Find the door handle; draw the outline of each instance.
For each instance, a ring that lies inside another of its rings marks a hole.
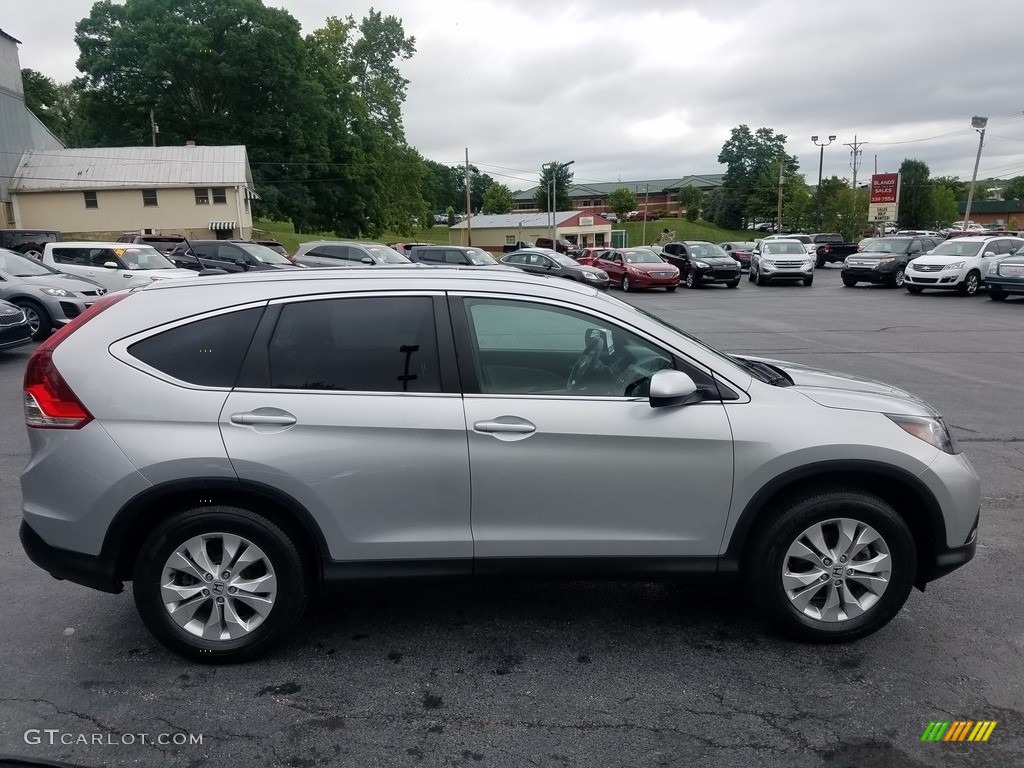
[[[294,415],[281,411],[275,413],[261,412],[259,410],[250,412],[236,413],[231,415],[230,420],[232,423],[242,425],[261,425],[290,426],[295,424],[298,421]]]
[[[489,420],[474,422],[474,430],[487,433],[505,433],[528,434],[536,431],[536,426],[529,422],[525,421],[511,421]]]

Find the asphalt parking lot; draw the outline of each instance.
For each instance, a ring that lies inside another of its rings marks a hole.
[[[984,481],[978,556],[972,563],[912,597],[889,627],[856,644],[826,647],[794,644],[766,634],[744,589],[634,584],[502,584],[363,590],[315,605],[285,648],[253,664],[218,668],[190,665],[159,647],[142,626],[128,592],[116,597],[54,580],[27,561],[16,536],[21,513],[18,476],[29,455],[21,407],[21,377],[31,346],[0,355],[0,753],[83,766],[318,766],[817,766],[861,768],[1024,765],[1024,566],[1024,428],[1020,388],[1024,378],[1024,298],[1004,301],[868,287],[844,288],[836,266],[818,271],[814,285],[739,286],[626,295],[627,299],[725,350],[776,357],[888,381],[923,396],[943,412]],[[931,721],[997,721],[986,743],[923,743],[920,736]],[[617,479],[595,472],[595,483]]]

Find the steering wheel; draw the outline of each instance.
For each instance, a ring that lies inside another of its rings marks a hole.
[[[595,364],[605,351],[605,341],[602,335],[595,335],[588,343],[581,355],[575,362],[568,376],[566,387],[567,392],[573,392],[581,390],[583,381],[592,370]]]

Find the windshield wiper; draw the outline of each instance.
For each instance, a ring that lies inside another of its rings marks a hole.
[[[793,381],[780,370],[764,362],[740,358],[734,358],[755,375],[755,377],[773,386],[786,387],[793,385]]]

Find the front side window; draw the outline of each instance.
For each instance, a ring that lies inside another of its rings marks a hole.
[[[96,191],[83,191],[85,209],[98,209],[98,200]]]
[[[481,393],[488,394],[630,397],[647,396],[651,377],[658,370],[675,368],[673,356],[653,344],[615,325],[570,309],[537,303],[496,299],[466,299],[464,303],[470,332],[470,343]]]
[[[283,308],[268,348],[269,387],[277,389],[427,393],[440,391],[440,369],[432,299],[428,297],[355,297],[291,303]]]

